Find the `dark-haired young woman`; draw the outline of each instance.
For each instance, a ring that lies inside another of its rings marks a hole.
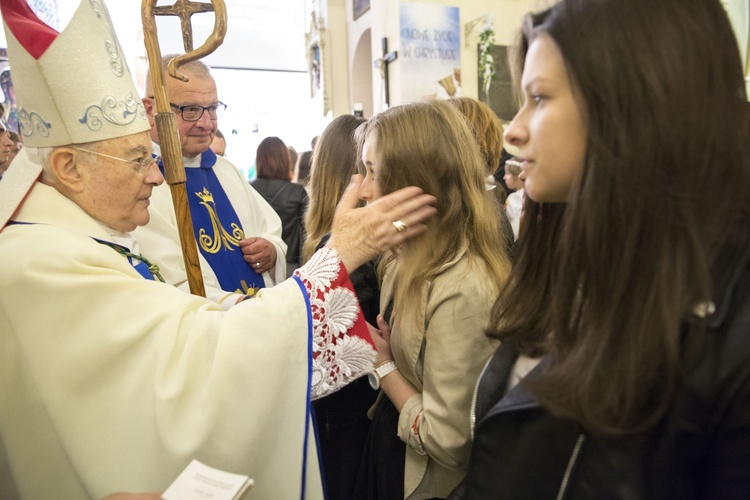
[[[504,135],[507,141],[519,148],[527,197],[515,267],[495,306],[491,334],[504,342],[486,367],[476,395],[474,441],[468,476],[451,499],[527,498],[747,498],[750,493],[750,166],[748,115],[742,62],[727,14],[719,0],[563,0],[549,9],[528,17],[523,28],[517,61],[524,104]]]

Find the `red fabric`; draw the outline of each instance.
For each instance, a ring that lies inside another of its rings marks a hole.
[[[56,30],[50,27],[37,17],[25,0],[0,0],[0,9],[2,13],[3,20],[18,41],[29,53],[33,57],[38,60],[46,51],[59,34]]]
[[[368,329],[362,310],[358,306],[358,317],[353,327],[348,331],[348,335],[358,337],[363,339],[369,343],[374,349],[374,343]],[[331,288],[343,287],[354,293],[354,287],[350,279],[350,277],[343,263],[339,263],[339,271],[338,278],[331,283]]]

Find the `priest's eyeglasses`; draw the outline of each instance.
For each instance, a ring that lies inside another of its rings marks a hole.
[[[155,163],[155,159],[151,156],[138,158],[139,159],[130,160],[117,157],[94,151],[82,148],[71,146],[67,146],[71,149],[95,155],[100,156],[130,164],[132,165],[136,173],[140,177],[144,177],[149,168]]]
[[[227,105],[219,101],[218,103],[206,107],[198,105],[187,105],[181,106],[170,102],[170,106],[180,111],[181,116],[184,121],[196,121],[200,120],[204,113],[207,112],[211,120],[216,120],[223,115]]]

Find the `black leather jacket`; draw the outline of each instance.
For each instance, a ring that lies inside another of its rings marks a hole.
[[[645,436],[622,439],[594,437],[581,430],[576,424],[550,415],[521,384],[504,394],[516,356],[502,345],[489,362],[478,384],[475,408],[476,422],[473,448],[467,478],[448,498],[455,500],[508,498],[515,499],[642,499],[750,499],[750,228],[744,226],[725,247],[714,275],[714,312],[697,362],[688,369],[671,408],[660,423]],[[545,358],[527,377],[540,373],[549,365]]]
[[[308,205],[308,196],[303,186],[290,181],[275,179],[256,178],[251,184],[271,206],[281,219],[282,225],[282,238],[287,246],[286,260],[292,270],[301,266],[302,246],[305,240],[304,223],[304,215]]]

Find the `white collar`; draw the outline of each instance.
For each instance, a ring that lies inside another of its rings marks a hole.
[[[196,168],[200,167],[201,162],[202,154],[200,154],[193,158],[188,158],[183,156],[183,163],[186,168]],[[161,150],[159,144],[152,140],[153,154],[157,156],[161,156]]]

